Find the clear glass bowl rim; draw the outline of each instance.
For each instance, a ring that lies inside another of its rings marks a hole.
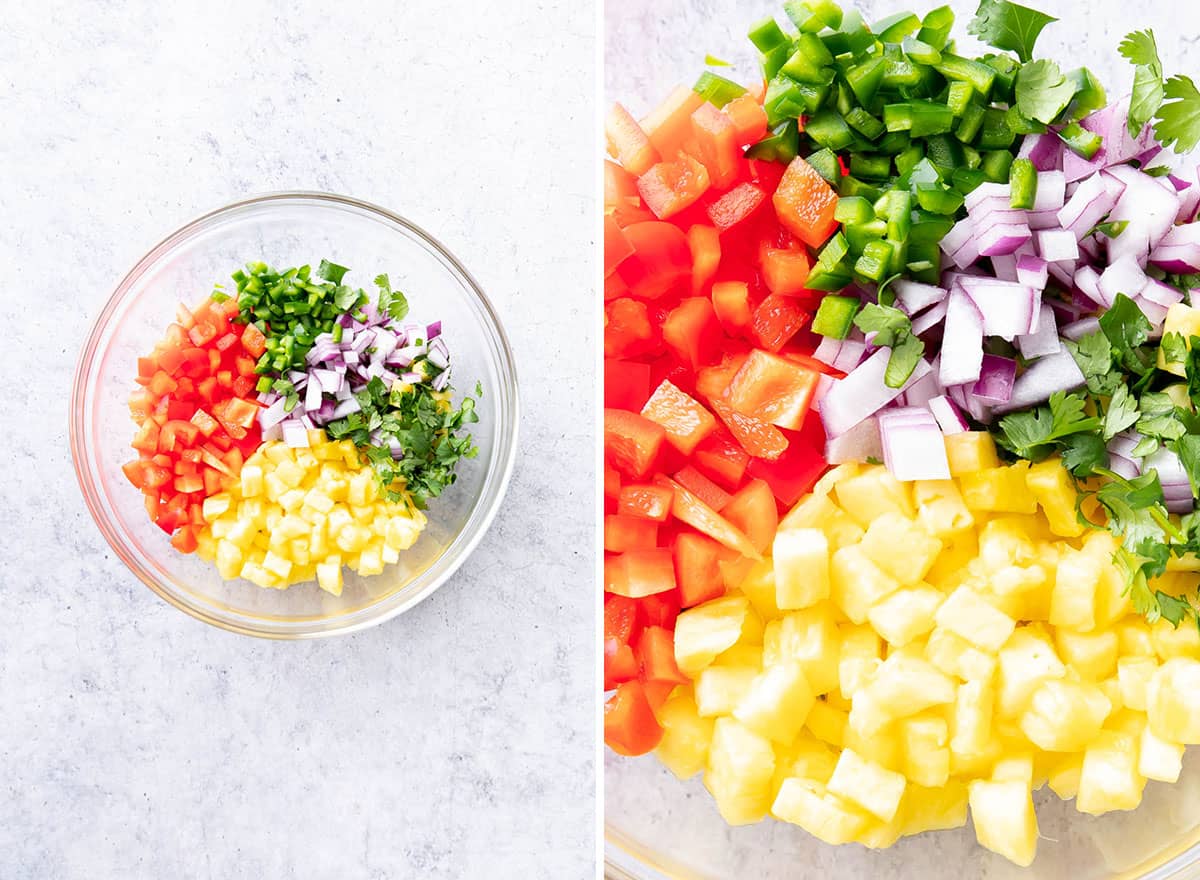
[[[110,547],[135,576],[168,603],[195,618],[229,632],[271,639],[290,640],[318,638],[360,631],[388,620],[417,605],[449,580],[486,534],[505,496],[514,469],[519,427],[519,394],[514,356],[496,309],[473,276],[444,245],[424,229],[391,210],[357,198],[322,191],[290,190],[256,194],[211,210],[182,225],[151,248],[120,281],[89,328],[74,370],[69,407],[69,443],[74,469],[88,510]],[[159,581],[136,560],[106,513],[96,477],[99,465],[86,439],[92,410],[88,390],[95,360],[101,351],[104,331],[134,284],[162,257],[210,224],[272,204],[301,204],[311,202],[333,206],[398,227],[424,245],[478,302],[488,319],[500,355],[499,372],[505,394],[496,414],[509,426],[500,436],[479,498],[462,530],[433,564],[408,586],[339,619],[312,619],[293,624],[275,624],[233,613],[215,613],[192,603]]]

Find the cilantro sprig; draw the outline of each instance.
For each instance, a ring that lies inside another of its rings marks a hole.
[[[1039,11],[1004,0],[982,0],[973,19],[968,25],[967,32],[996,48],[1015,52],[1022,62],[1029,62],[1032,56],[1034,44],[1043,29],[1058,19]]]
[[[1147,123],[1152,123],[1156,139],[1165,147],[1172,147],[1177,154],[1186,154],[1200,144],[1200,92],[1192,79],[1184,75],[1175,75],[1164,81],[1164,73],[1155,38],[1151,29],[1129,33],[1120,45],[1118,51],[1134,65],[1134,82],[1130,104],[1128,124],[1131,135],[1137,135]]]
[[[910,318],[895,307],[870,303],[864,306],[854,319],[855,325],[865,333],[874,333],[873,345],[891,347],[891,352],[885,373],[884,382],[890,388],[901,388],[907,382],[924,352],[924,342],[913,334]]]
[[[428,384],[397,385],[390,389],[377,376],[354,396],[362,409],[330,424],[325,429],[334,440],[349,439],[357,446],[373,468],[386,498],[392,501],[402,501],[407,494],[418,509],[425,509],[428,499],[437,497],[456,480],[456,466],[461,459],[477,457],[478,450],[471,435],[464,431],[465,426],[479,421],[475,399],[467,396],[456,409]],[[390,443],[396,440],[404,454],[398,459],[393,458]],[[477,384],[476,397],[483,390]]]

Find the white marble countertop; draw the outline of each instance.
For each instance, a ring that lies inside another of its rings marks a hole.
[[[591,876],[594,864],[592,339],[593,101],[594,13],[589,3],[519,2],[288,3],[272,0],[154,3],[147,0],[43,0],[6,4],[0,44],[0,317],[8,337],[0,348],[4,455],[0,526],[0,877],[10,880],[65,878],[577,878]],[[355,636],[314,642],[274,643],[230,635],[189,619],[142,587],[111,553],[84,509],[67,451],[66,402],[75,359],[89,323],[122,274],[160,237],[201,212],[249,193],[298,188],[345,192],[398,210],[437,235],[481,281],[506,322],[523,382],[522,445],[509,494],[488,536],[451,582],[409,614]]]

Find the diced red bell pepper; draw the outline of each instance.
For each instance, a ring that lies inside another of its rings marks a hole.
[[[604,550],[608,552],[621,553],[633,550],[653,549],[657,545],[658,533],[658,524],[651,520],[618,513],[606,516],[604,522]]]
[[[768,122],[767,115],[760,102],[748,93],[731,100],[722,110],[729,117],[735,128],[736,142],[743,147],[756,143],[766,135]]]
[[[606,584],[608,591],[636,599],[676,589],[672,552],[666,548],[651,548],[625,551],[606,560],[606,566],[612,564],[614,571],[611,582]]]
[[[770,487],[764,480],[754,479],[741,488],[731,499],[722,512],[723,516],[745,533],[751,542],[760,553],[765,553],[772,544],[778,524],[778,512],[774,495]]]
[[[621,480],[619,472],[616,469],[606,462],[604,466],[604,492],[605,498],[614,500],[618,497],[621,490]]]
[[[668,435],[663,426],[637,413],[615,409],[604,409],[604,443],[607,456],[612,465],[623,473],[636,478],[643,476],[649,471],[657,457]]]
[[[762,347],[772,352],[777,352],[811,321],[812,314],[804,309],[795,297],[772,293],[765,298],[754,311],[751,318],[751,331]]]
[[[692,292],[694,296],[702,296],[715,275],[721,259],[721,250],[719,233],[714,227],[704,224],[694,224],[688,229],[687,239],[692,258]]]
[[[839,196],[818,172],[802,157],[796,157],[788,166],[773,196],[775,210],[780,222],[809,247],[818,248],[832,235],[837,225],[834,214]]]
[[[706,297],[688,297],[680,301],[679,305],[670,311],[662,325],[663,341],[676,357],[694,370],[719,358],[724,335],[711,301]]]
[[[788,449],[776,460],[752,459],[747,469],[751,476],[765,480],[770,486],[777,500],[785,507],[791,507],[804,495],[809,492],[828,467],[823,455],[823,443],[816,445],[806,441],[803,434],[790,433]]]
[[[606,593],[604,599],[604,638],[616,640],[624,644],[631,644],[640,630],[638,614],[639,605],[637,601],[617,594]]]
[[[740,413],[783,428],[798,430],[804,425],[821,374],[789,359],[760,350],[754,350],[731,379],[726,394],[727,403]]]
[[[641,679],[648,682],[666,682],[676,685],[687,685],[691,680],[680,671],[675,659],[673,632],[661,626],[650,626],[643,630],[638,640],[636,652],[640,661]]]
[[[729,548],[754,559],[760,559],[761,555],[752,545],[746,535],[705,504],[693,493],[686,489],[676,481],[659,474],[655,479],[656,484],[667,486],[674,490],[672,513],[676,518],[718,541]]]
[[[676,87],[660,105],[642,120],[642,127],[654,148],[664,158],[671,158],[675,156],[688,145],[692,138],[691,115],[704,103],[704,99],[690,88],[681,85]]]
[[[777,427],[756,417],[746,415],[734,409],[724,400],[715,399],[710,402],[714,410],[746,453],[752,457],[770,460],[778,459],[788,447],[788,440]]]
[[[720,427],[697,446],[692,458],[697,468],[727,489],[732,489],[738,486],[742,480],[750,460],[750,456],[736,441],[726,429]]]
[[[725,590],[719,565],[723,550],[720,544],[704,535],[689,530],[681,532],[676,538],[673,549],[677,585],[680,593],[682,606],[688,608],[722,596]]]
[[[746,283],[738,281],[721,281],[713,284],[711,296],[715,313],[720,323],[727,332],[734,334],[740,333],[750,326],[753,315],[750,304],[749,288]]]
[[[746,181],[738,185],[723,195],[707,208],[708,217],[719,232],[724,233],[751,217],[766,202],[767,194],[760,186]]]
[[[673,629],[681,607],[678,589],[667,590],[638,599],[640,617],[644,622],[645,626],[655,626]]]
[[[659,347],[660,333],[651,321],[646,303],[627,297],[622,297],[605,304],[604,354],[609,358],[628,358],[651,353]]]
[[[629,756],[645,754],[655,748],[662,739],[663,731],[656,718],[642,681],[627,681],[618,685],[616,692],[605,705],[604,721],[605,743],[618,754]]]
[[[653,216],[642,202],[637,186],[636,176],[609,160],[604,161],[604,179],[605,185],[604,208],[606,216],[610,216],[622,229],[635,223],[655,220]]]
[[[157,452],[160,429],[156,422],[148,418],[143,421],[135,435],[132,447],[140,452],[152,453]]]
[[[647,364],[635,361],[606,358],[604,362],[604,407],[635,411],[639,411],[650,396],[650,368]]]
[[[632,296],[641,299],[658,299],[689,278],[692,265],[692,256],[685,234],[675,225],[659,221],[650,221],[629,225],[622,231],[635,252],[617,267],[614,274],[626,284]]]
[[[604,269],[606,278],[614,272],[618,265],[633,253],[633,249],[614,217],[607,214],[604,219]]]
[[[771,292],[778,295],[796,295],[806,293],[805,284],[810,274],[811,264],[807,254],[802,248],[785,248],[763,247],[761,255],[761,265],[764,281]]]
[[[252,356],[256,358],[260,357],[266,351],[266,336],[253,324],[247,324],[243,330],[241,339],[243,347]]]
[[[690,465],[681,469],[674,474],[674,479],[716,512],[720,513],[731,499],[731,495],[694,467]]]
[[[654,391],[643,408],[641,415],[664,428],[666,440],[675,448],[685,455],[690,455],[701,440],[716,427],[716,421],[712,414],[694,399],[679,389],[669,381],[664,381]]]
[[[730,117],[710,103],[704,101],[691,115],[692,135],[698,150],[697,157],[706,166],[714,186],[722,190],[731,186],[737,178],[742,164],[738,130]]]
[[[614,104],[607,119],[605,128],[609,153],[618,159],[623,167],[635,175],[644,174],[659,158],[658,152],[651,143],[645,132],[635,119],[621,104]]]
[[[604,639],[604,690],[611,690],[622,683],[637,679],[640,670],[638,660],[632,647],[628,644],[612,639]]]
[[[197,538],[193,527],[189,525],[181,528],[172,536],[170,543],[179,551],[185,553],[193,553],[197,548]]]
[[[709,188],[711,184],[709,173],[703,164],[688,154],[681,153],[676,160],[658,162],[638,178],[638,190],[643,200],[655,216],[662,220],[675,216],[699,200]]]
[[[618,512],[627,516],[638,517],[659,523],[665,522],[670,514],[671,504],[673,494],[670,489],[652,484],[630,484],[620,488],[618,504]]]
[[[733,377],[738,371],[748,356],[748,353],[731,353],[727,352],[719,364],[703,368],[696,375],[696,390],[698,394],[710,400],[723,397]]]

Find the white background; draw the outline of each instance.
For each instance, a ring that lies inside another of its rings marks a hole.
[[[0,682],[0,878],[577,878],[593,873],[593,283],[594,7],[585,2],[157,2],[0,2],[0,327]],[[116,561],[83,508],[67,452],[66,409],[72,369],[88,324],[123,273],[156,241],[195,215],[248,194],[288,188],[324,189],[361,197],[405,214],[440,238],[482,283],[506,323],[522,383],[522,444],[509,494],[487,538],[454,579],[413,612],[366,633],[317,643],[270,643],[227,634],[192,621],[154,596]]]

